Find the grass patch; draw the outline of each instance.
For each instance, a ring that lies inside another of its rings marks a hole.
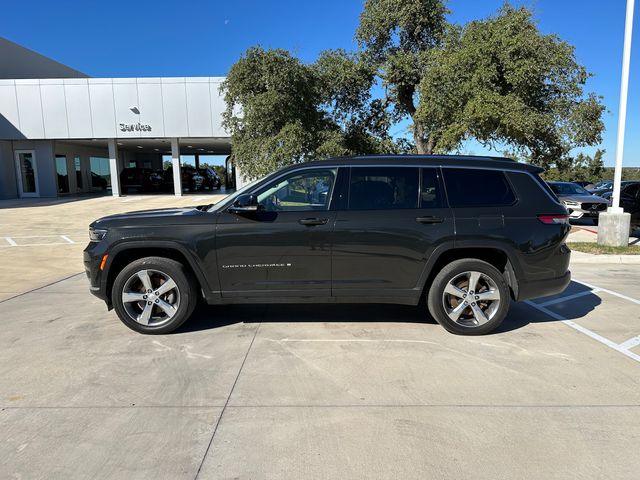
[[[636,246],[620,247],[614,247],[598,245],[597,243],[583,242],[571,242],[567,245],[573,250],[592,254],[603,255],[611,254],[620,255],[640,255],[640,247]]]

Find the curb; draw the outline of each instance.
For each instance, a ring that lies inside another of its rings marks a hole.
[[[570,262],[574,264],[625,264],[640,265],[640,255],[614,255],[600,254],[598,255],[575,251],[571,251],[571,258]]]

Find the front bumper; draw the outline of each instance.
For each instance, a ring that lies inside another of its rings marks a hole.
[[[103,273],[100,269],[101,262],[106,252],[102,251],[98,244],[92,242],[87,246],[83,252],[83,259],[85,271],[90,284],[89,288],[91,293],[105,302],[109,303],[104,286],[106,282],[103,282]]]
[[[604,205],[604,207],[599,207],[595,209],[591,208],[585,208],[581,205],[567,205],[566,203],[564,204],[568,211],[571,219],[588,218],[597,218],[601,212],[606,211],[607,204],[596,204],[599,205]]]

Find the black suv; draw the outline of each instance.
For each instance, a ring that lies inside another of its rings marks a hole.
[[[90,225],[90,242],[83,254],[92,292],[107,303],[127,326],[141,333],[167,333],[179,327],[190,315],[200,297],[210,304],[251,303],[388,303],[427,306],[432,316],[451,333],[479,335],[495,329],[506,316],[511,299],[523,300],[562,292],[570,281],[569,264],[570,251],[564,242],[569,231],[567,210],[538,176],[541,168],[501,158],[448,156],[381,156],[332,159],[288,167],[248,185],[215,205],[136,212],[102,218]]]

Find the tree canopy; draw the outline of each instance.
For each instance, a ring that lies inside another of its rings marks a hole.
[[[222,87],[225,93],[226,109],[223,115],[224,126],[231,132],[234,158],[244,175],[251,179],[262,176],[280,167],[293,163],[331,156],[357,154],[395,152],[398,148],[388,133],[389,125],[382,101],[371,97],[374,70],[356,56],[340,50],[323,52],[317,62],[307,66],[284,50],[265,50],[257,46],[248,50],[231,69]]]
[[[223,124],[231,133],[235,161],[245,176],[254,178],[291,163],[338,155],[406,152],[429,153],[446,153],[458,150],[467,139],[474,139],[488,146],[508,148],[521,158],[546,167],[553,166],[562,171],[574,164],[571,152],[574,148],[599,144],[604,126],[601,119],[604,108],[598,96],[583,93],[589,74],[576,60],[573,47],[554,35],[540,33],[530,10],[505,4],[494,16],[462,25],[451,24],[447,19],[449,12],[444,0],[365,0],[356,36],[358,51],[325,50],[314,63],[305,64],[285,50],[251,47],[232,67],[222,87],[226,103]],[[394,139],[390,131],[410,121],[411,138]]]
[[[525,8],[514,9],[506,4],[496,16],[485,20],[471,22],[462,28],[452,28],[441,46],[425,56],[424,75],[419,86],[420,101],[413,123],[422,125],[429,138],[429,154],[433,151],[447,152],[459,147],[462,141],[472,137],[487,145],[503,144],[515,150],[530,161],[545,166],[569,161],[568,155],[572,148],[600,143],[603,126],[601,118],[604,107],[593,93],[584,97],[583,87],[588,77],[587,70],[576,62],[574,48],[554,35],[541,35],[532,19],[531,12]]]

